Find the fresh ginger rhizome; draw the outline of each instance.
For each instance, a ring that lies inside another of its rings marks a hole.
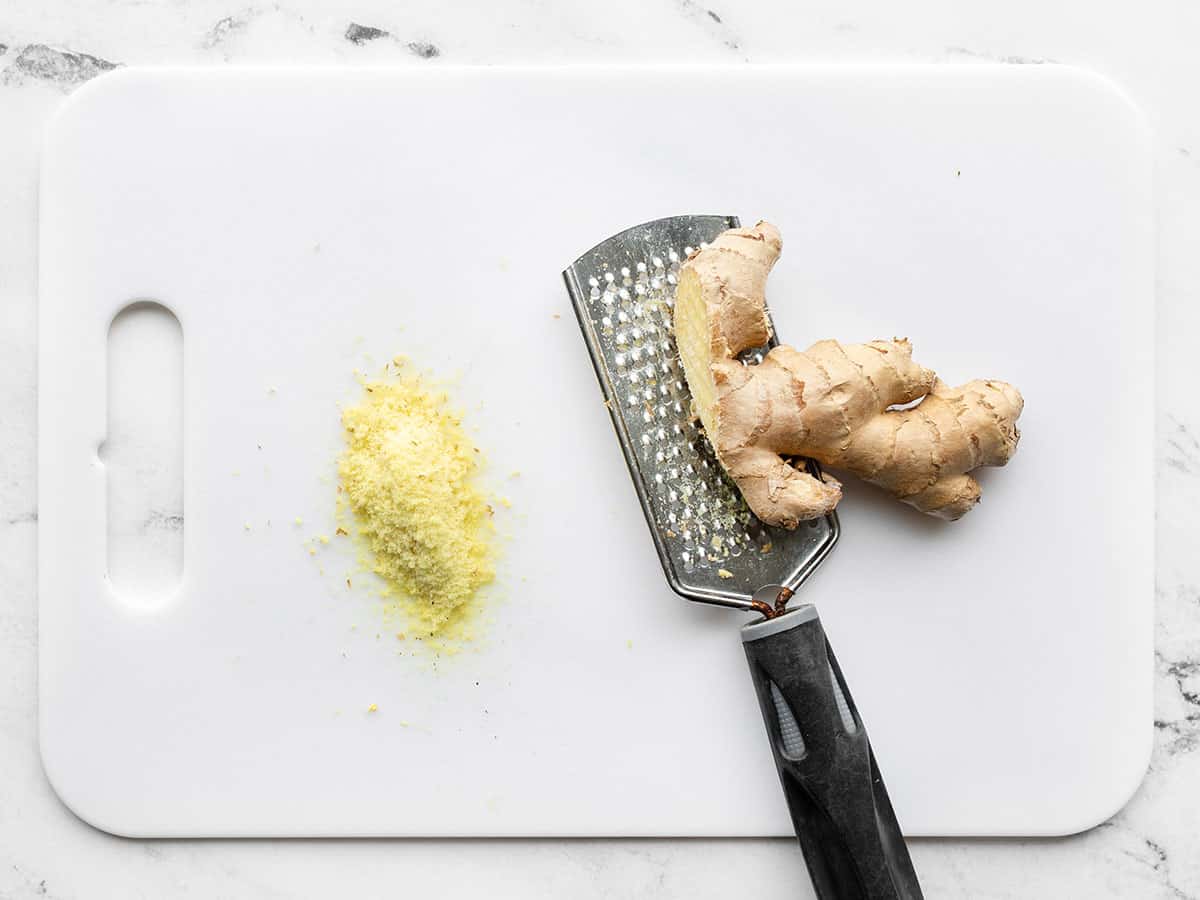
[[[676,341],[693,399],[693,406],[721,462],[755,514],[765,523],[794,529],[798,522],[826,515],[841,499],[841,485],[829,476],[823,481],[788,463],[788,457],[809,457],[826,466],[851,472],[923,512],[950,520],[960,518],[980,500],[980,485],[969,473],[977,467],[1004,465],[1015,451],[1020,436],[1016,424],[1024,402],[1013,385],[994,380],[977,380],[952,388],[912,360],[911,345],[904,339],[844,345],[832,340],[819,341],[803,353],[783,344],[772,349],[758,365],[743,365],[738,354],[768,344],[771,334],[765,299],[765,282],[783,247],[777,228],[761,221],[755,228],[730,229],[688,259],[681,269],[675,308]]]

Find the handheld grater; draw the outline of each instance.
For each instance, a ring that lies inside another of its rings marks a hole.
[[[692,251],[740,223],[732,216],[674,216],[632,227],[599,243],[562,273],[668,583],[683,598],[759,613],[759,618],[741,628],[743,643],[789,810],[818,896],[824,900],[914,900],[923,896],[864,728],[813,605],[788,606],[789,599],[836,545],[840,531],[836,514],[801,524],[793,531],[765,526],[753,516],[715,457],[692,415],[690,395],[675,346],[672,319],[678,268]],[[745,364],[755,365],[775,342],[773,326],[771,345],[742,355]],[[796,460],[818,475],[816,462]]]

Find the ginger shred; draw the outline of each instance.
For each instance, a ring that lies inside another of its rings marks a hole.
[[[452,619],[460,619],[479,589],[495,578],[494,530],[485,497],[475,483],[481,459],[462,427],[460,418],[448,409],[446,393],[430,389],[416,376],[400,375],[390,379],[364,382],[361,401],[343,412],[346,446],[337,464],[345,495],[358,523],[358,531],[372,555],[371,567],[400,605],[421,629],[433,636]]]

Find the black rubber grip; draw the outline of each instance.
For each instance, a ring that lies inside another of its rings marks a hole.
[[[744,647],[790,814],[819,900],[919,900],[923,897],[911,859],[868,740],[866,732],[813,606],[801,606],[781,617],[743,628]]]

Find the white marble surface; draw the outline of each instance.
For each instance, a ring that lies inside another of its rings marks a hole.
[[[195,0],[156,4],[135,0],[12,0],[0,8],[0,898],[410,896],[784,898],[812,896],[802,864],[790,841],[748,840],[510,841],[129,841],[104,835],[79,822],[59,803],[41,773],[36,744],[36,493],[35,489],[36,183],[40,129],[67,91],[114,64],[283,62],[420,65],[459,63],[666,60],[758,62],[792,60],[1072,63],[1097,69],[1123,84],[1148,115],[1157,140],[1159,388],[1157,402],[1158,533],[1156,746],[1150,773],[1129,806],[1109,823],[1082,836],[1049,841],[969,840],[914,842],[913,854],[929,898],[1200,898],[1200,553],[1200,401],[1192,387],[1197,368],[1192,347],[1200,331],[1200,120],[1194,86],[1200,82],[1200,8],[1188,0],[1160,0],[1134,5],[1017,0],[989,10],[943,0],[825,4],[808,0],[712,1],[712,8],[694,0],[616,0],[582,3],[505,0],[450,6],[434,0],[402,4],[368,0],[345,6],[324,0]],[[1120,347],[1095,365],[1121,365]]]

